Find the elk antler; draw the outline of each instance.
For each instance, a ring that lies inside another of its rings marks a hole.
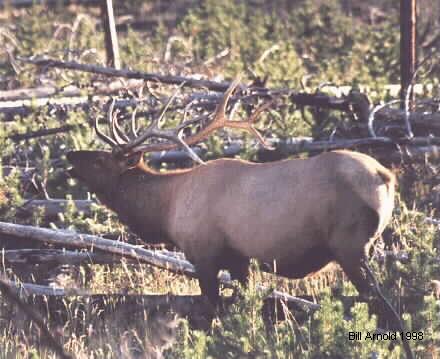
[[[95,128],[99,137],[112,146],[115,153],[122,154],[127,154],[137,152],[147,152],[171,150],[183,146],[193,159],[200,163],[202,162],[189,146],[199,143],[203,140],[210,134],[218,129],[226,127],[246,130],[255,136],[262,145],[266,148],[272,148],[265,141],[254,125],[259,115],[272,105],[273,101],[269,101],[258,108],[247,120],[237,121],[232,121],[226,117],[226,110],[229,99],[239,83],[237,78],[230,86],[225,93],[215,111],[214,116],[210,123],[195,134],[185,138],[185,141],[181,138],[184,129],[189,126],[200,122],[203,118],[198,118],[186,121],[172,129],[160,129],[160,124],[167,110],[176,97],[183,84],[176,91],[168,100],[158,117],[147,128],[138,135],[135,122],[135,114],[132,115],[131,124],[132,140],[122,130],[114,113],[113,115],[114,101],[110,104],[107,119],[109,123],[110,131],[112,138],[104,134],[99,130],[97,119],[95,122]],[[151,138],[160,138],[171,141],[154,144],[142,144],[147,140]]]

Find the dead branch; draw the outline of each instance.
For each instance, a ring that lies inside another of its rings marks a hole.
[[[440,128],[440,112],[434,112],[432,113],[420,112],[415,111],[410,113],[409,120],[413,126],[417,127],[418,126],[436,129],[439,130]],[[398,122],[403,123],[405,116],[405,111],[399,109],[385,108],[376,113],[375,117],[377,122],[382,121],[394,121]]]
[[[41,86],[43,87],[31,88],[26,88],[10,90],[6,90],[0,91],[0,101],[10,101],[25,100],[29,100],[37,98],[46,97],[55,95],[59,93],[56,88],[48,86]],[[80,94],[80,90],[76,88],[73,92],[66,93],[63,91],[62,93],[64,97],[79,96]]]
[[[15,250],[5,250],[0,252],[0,256],[3,258],[5,262],[17,265],[30,265],[44,263],[44,264],[65,265],[97,264],[116,264],[120,258],[116,256],[98,252],[82,252],[59,249],[17,249]],[[128,259],[129,262],[136,263],[135,261]]]
[[[61,133],[65,133],[70,131],[75,127],[71,125],[66,125],[57,128],[45,129],[35,131],[31,131],[26,133],[9,135],[8,138],[15,142],[25,140],[53,135]]]
[[[53,67],[98,74],[110,77],[120,77],[134,79],[141,79],[147,81],[159,82],[167,84],[176,85],[184,84],[184,86],[207,89],[214,91],[224,92],[229,87],[230,83],[223,82],[223,83],[207,80],[201,80],[189,77],[156,74],[152,73],[146,73],[139,71],[124,69],[117,70],[113,68],[98,66],[99,65],[81,64],[76,62],[62,61],[53,59],[16,57],[16,59],[22,62],[32,64],[41,67]]]
[[[66,300],[71,305],[82,308],[88,313],[96,313],[100,320],[106,319],[112,321],[120,320],[121,317],[127,318],[148,312],[153,313],[158,312],[162,313],[171,312],[183,317],[188,317],[193,324],[195,318],[202,318],[210,313],[210,307],[205,297],[201,295],[149,295],[120,293],[100,294],[96,294],[84,292],[79,294],[74,291],[66,291],[62,296],[60,288],[56,294],[42,294],[50,291],[50,288],[43,290],[39,286],[9,282],[10,286],[17,292],[24,294],[26,293],[27,301],[33,308],[37,308],[41,313],[45,313],[52,322],[57,325],[61,325],[65,324],[66,317],[61,314],[65,312],[66,304]],[[302,307],[298,306],[295,302],[284,301],[283,304],[290,310],[303,311]],[[225,296],[221,298],[222,306],[226,306],[234,303],[234,298]],[[348,297],[343,299],[350,305],[357,299]],[[304,296],[304,298],[299,298],[307,302],[314,299],[309,296]],[[273,299],[268,299],[264,302],[273,302]],[[25,293],[24,286],[28,289]]]

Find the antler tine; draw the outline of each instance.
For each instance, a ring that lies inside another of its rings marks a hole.
[[[118,145],[114,140],[102,132],[99,128],[98,121],[98,117],[96,117],[94,123],[94,128],[99,138],[104,142],[113,147]]]
[[[169,108],[169,107],[174,101],[180,91],[180,89],[184,86],[185,82],[182,82],[173,94],[168,100],[167,102],[163,108],[159,116],[153,123],[155,126],[155,128],[158,128],[165,114]]]
[[[273,104],[274,100],[271,100],[258,107],[251,115],[247,120],[241,121],[228,121],[225,125],[226,127],[242,129],[247,131],[255,136],[260,143],[267,149],[272,150],[275,148],[267,143],[258,130],[253,125],[257,120],[259,115]]]
[[[116,144],[117,146],[121,146],[125,144],[126,142],[122,137],[121,139],[120,132],[123,132],[122,131],[117,123],[117,118],[116,120],[117,115],[114,110],[115,102],[116,102],[114,98],[112,98],[112,101],[109,107],[107,114],[107,122],[110,130],[110,134],[113,140]],[[118,132],[119,129],[119,134]]]
[[[251,115],[248,119],[248,122],[251,123],[255,123],[261,113],[270,108],[275,101],[276,100],[270,100],[257,108]]]
[[[177,89],[173,94],[167,101],[162,110],[158,118],[154,119],[147,129],[142,133],[136,137],[132,140],[124,144],[122,150],[120,151],[124,153],[131,152],[138,146],[143,142],[149,138],[154,137],[160,137],[165,138],[169,140],[171,135],[170,130],[159,130],[160,123],[169,107],[176,97],[180,90],[184,84],[184,81]],[[134,121],[132,116],[132,132],[134,128]],[[136,149],[136,151],[142,151],[142,149]],[[174,147],[178,147],[175,144]]]
[[[137,132],[136,117],[137,112],[137,108],[136,106],[132,113],[131,122],[131,130],[134,137],[136,137],[138,136]]]
[[[129,139],[120,126],[117,118],[117,114],[115,112],[112,117],[112,122],[111,131],[113,136],[118,144],[122,146],[129,142]]]
[[[231,84],[224,94],[216,110],[214,117],[213,123],[217,123],[218,128],[223,127],[223,126],[227,119],[226,114],[227,105],[232,94],[236,88],[240,83],[240,77],[237,77]]]
[[[97,134],[100,139],[106,143],[113,147],[118,145],[116,141],[102,132],[99,128],[98,119],[98,117],[96,117],[94,123],[94,127]],[[115,100],[113,99],[111,105],[110,103],[109,109],[107,115],[107,119],[109,115],[110,116],[113,111],[114,105]]]

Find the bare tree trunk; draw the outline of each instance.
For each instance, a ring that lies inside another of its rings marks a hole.
[[[416,0],[400,0],[400,32],[401,36],[400,43],[400,60],[401,82],[401,92],[402,108],[404,108],[405,99],[407,95],[408,88],[412,81],[415,72],[416,64]]]
[[[121,67],[117,34],[116,30],[114,17],[112,0],[102,0],[101,5],[101,17],[103,18],[103,22],[105,38],[105,43],[107,58],[107,65],[115,68],[116,69],[120,69]]]

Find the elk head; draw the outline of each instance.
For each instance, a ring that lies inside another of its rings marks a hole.
[[[142,152],[137,152],[127,156],[119,156],[107,151],[72,151],[67,154],[67,159],[74,166],[69,171],[71,176],[87,183],[91,191],[96,192],[100,192],[106,189],[110,190],[116,179],[125,172],[138,166],[142,161]]]

